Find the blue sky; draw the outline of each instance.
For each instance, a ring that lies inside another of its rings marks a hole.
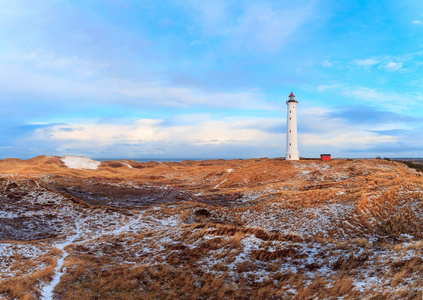
[[[279,157],[285,155],[286,101],[292,89],[298,101],[299,156],[318,157],[320,153],[331,153],[336,157],[423,157],[423,1],[331,1],[327,0],[295,1],[215,1],[55,0],[0,0],[0,157],[15,157],[26,158],[38,155],[83,155],[91,157],[245,158],[254,157]]]

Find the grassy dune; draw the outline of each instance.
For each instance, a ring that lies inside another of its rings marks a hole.
[[[139,163],[132,161],[105,161],[96,169],[69,169],[60,158],[43,156],[26,161],[11,159],[0,161],[0,299],[39,299],[55,276],[60,272],[58,284],[53,286],[55,299],[312,299],[335,299],[341,297],[345,299],[421,299],[423,287],[423,179],[420,172],[402,163],[382,160],[330,161],[286,161],[277,159],[225,160],[172,163]],[[61,257],[63,262],[56,271]]]

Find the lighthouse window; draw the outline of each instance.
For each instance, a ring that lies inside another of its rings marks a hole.
[[[291,155],[289,155],[289,158],[291,158]]]
[[[291,143],[289,143],[289,146],[291,146]]]
[[[291,116],[289,119],[291,120]]]
[[[290,112],[291,114],[291,111]]]
[[[288,131],[291,133],[291,130]]]

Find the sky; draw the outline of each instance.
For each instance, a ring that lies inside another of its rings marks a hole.
[[[178,0],[0,0],[0,157],[30,158],[39,155],[81,155],[93,158],[228,158],[283,157],[286,151],[286,101],[292,89],[298,101],[298,146],[301,157],[318,157],[322,153],[331,153],[333,157],[423,157],[423,0],[352,1],[324,0],[272,1],[262,0],[216,0],[210,1]]]

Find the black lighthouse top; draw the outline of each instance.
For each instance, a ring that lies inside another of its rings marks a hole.
[[[295,96],[291,90],[291,94],[289,95],[290,99],[286,102],[289,103],[293,103],[291,102],[298,103],[298,102],[299,101],[295,100]]]

